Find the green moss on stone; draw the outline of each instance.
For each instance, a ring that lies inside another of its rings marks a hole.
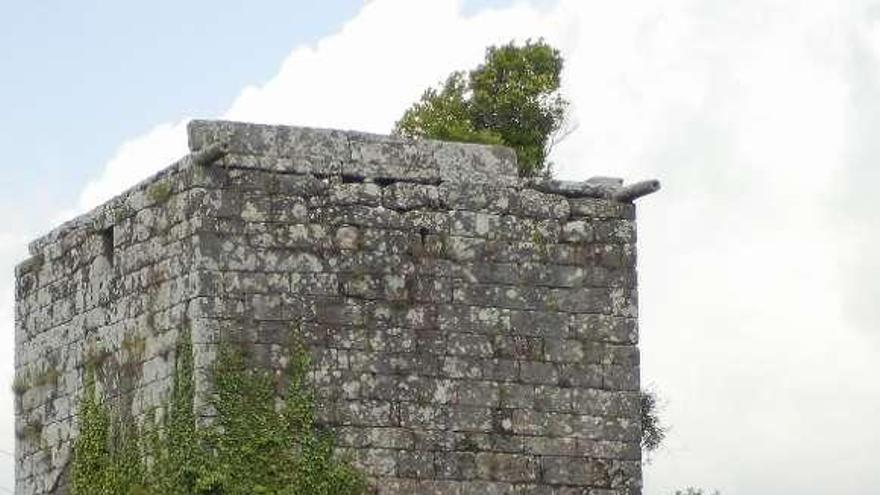
[[[159,182],[151,185],[147,192],[149,199],[158,204],[164,203],[169,200],[173,192],[170,183],[166,182]]]

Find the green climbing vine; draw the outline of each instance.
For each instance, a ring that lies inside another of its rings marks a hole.
[[[117,420],[111,416],[110,411],[98,398],[94,368],[90,368],[86,370],[85,387],[79,406],[80,430],[74,448],[75,453],[71,471],[71,493],[78,495],[137,494],[150,492],[138,491],[144,475],[140,440],[131,423]]]
[[[347,462],[335,455],[333,434],[316,426],[314,414],[314,397],[306,378],[310,366],[308,354],[301,344],[291,344],[289,365],[282,376],[250,364],[245,349],[231,345],[221,348],[212,371],[213,390],[210,401],[216,414],[206,426],[198,426],[194,408],[193,355],[189,335],[182,332],[177,346],[173,390],[161,420],[148,419],[142,427],[135,427],[130,419],[116,413],[99,399],[94,369],[87,369],[84,392],[79,404],[80,433],[75,443],[71,472],[71,495],[192,495],[362,495],[368,490],[365,478]],[[285,390],[280,405],[277,390]]]

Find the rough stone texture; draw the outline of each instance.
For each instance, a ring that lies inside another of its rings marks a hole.
[[[74,417],[86,359],[102,359],[104,391],[138,418],[163,402],[171,388],[175,341],[181,327],[192,330],[200,405],[209,386],[205,373],[222,341],[245,340],[268,366],[279,366],[278,352],[293,327],[306,337],[312,354],[320,420],[336,429],[340,448],[373,478],[380,494],[639,494],[641,486],[634,205],[613,199],[624,186],[618,180],[599,178],[580,183],[518,180],[514,154],[506,148],[426,141],[416,142],[352,132],[196,120],[188,128],[192,154],[110,202],[31,243],[31,257],[16,270],[16,494],[64,493],[65,471],[77,425]]]

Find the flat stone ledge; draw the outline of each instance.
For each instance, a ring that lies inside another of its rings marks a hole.
[[[284,163],[291,173],[310,173],[321,176],[339,175],[368,180],[395,180],[425,183],[458,182],[490,182],[514,185],[518,179],[515,153],[508,147],[427,140],[416,140],[352,131],[208,120],[194,120],[187,126],[190,150],[196,152],[215,143],[223,143],[229,155],[222,163],[234,166],[238,155],[277,158],[273,170],[283,172]]]
[[[411,140],[354,131],[258,124],[213,120],[193,120],[187,125],[190,153],[165,169],[147,178],[103,204],[66,222],[29,243],[29,255],[39,256],[45,247],[63,237],[77,232],[85,236],[112,225],[115,210],[133,194],[144,193],[151,184],[188,167],[219,165],[235,166],[240,159],[256,165],[250,168],[264,168],[277,172],[347,177],[368,182],[384,180],[433,184],[447,183],[468,184],[490,184],[503,187],[526,188],[570,198],[592,198],[627,203],[660,189],[659,181],[653,180],[624,185],[620,178],[596,177],[581,182],[518,177],[515,152],[508,147],[427,140]],[[18,267],[23,271],[33,269],[32,263],[27,260]]]

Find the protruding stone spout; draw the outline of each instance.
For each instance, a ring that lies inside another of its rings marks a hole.
[[[192,152],[191,156],[194,164],[202,166],[207,166],[212,164],[223,157],[228,153],[229,146],[226,142],[220,141],[219,142],[215,142],[199,150]]]
[[[641,197],[655,192],[660,189],[660,182],[657,180],[649,180],[635,183],[624,187],[612,195],[613,199],[622,202],[630,202]]]

